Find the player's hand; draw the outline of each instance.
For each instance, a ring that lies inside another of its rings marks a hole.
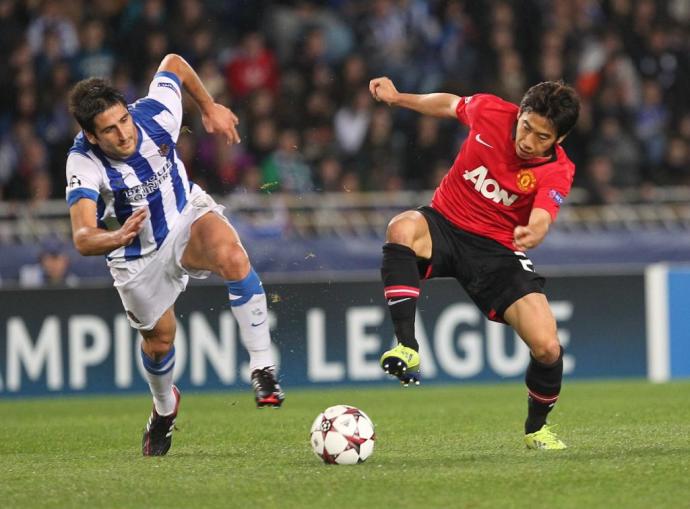
[[[228,143],[234,144],[242,142],[236,127],[239,122],[238,118],[229,108],[214,102],[213,105],[206,111],[202,111],[202,122],[206,131],[211,134],[215,133],[224,135],[227,139]]]
[[[384,102],[390,105],[395,104],[399,93],[391,80],[386,77],[380,77],[371,80],[369,84],[369,90],[375,100]]]
[[[514,239],[513,243],[516,248],[521,251],[527,250],[537,246],[543,238],[543,234],[537,233],[534,228],[527,226],[517,226],[514,230]]]
[[[141,207],[129,216],[120,229],[116,232],[118,236],[118,241],[121,246],[127,246],[131,244],[143,228],[144,224],[144,221],[148,219],[148,207]]]

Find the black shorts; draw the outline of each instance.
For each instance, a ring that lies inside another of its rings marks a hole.
[[[534,271],[531,261],[524,253],[514,252],[496,241],[459,229],[433,208],[426,206],[418,209],[425,217],[429,227],[432,241],[432,256],[430,260],[420,259],[418,265],[421,278],[450,277],[457,279],[470,297],[484,314],[491,320],[504,323],[503,314],[508,307],[522,297],[530,293],[543,293],[545,278]]]

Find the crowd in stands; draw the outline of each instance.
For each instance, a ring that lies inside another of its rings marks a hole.
[[[464,95],[487,91],[517,103],[526,89],[539,81],[561,79],[574,85],[582,98],[581,120],[563,145],[577,166],[576,185],[588,190],[591,203],[618,202],[622,190],[634,186],[650,199],[660,185],[690,185],[690,2],[683,0],[485,0],[332,0],[328,1],[214,0],[0,0],[0,200],[30,201],[64,197],[66,153],[78,128],[67,110],[67,93],[75,81],[92,76],[108,77],[131,102],[145,94],[151,77],[165,53],[179,53],[193,65],[216,100],[231,107],[239,115],[242,144],[233,147],[205,132],[191,102],[186,103],[185,127],[176,145],[192,179],[216,194],[267,192],[315,192],[417,189],[432,189],[449,168],[467,131],[456,122],[425,117],[374,102],[367,91],[370,78],[388,75],[402,92],[444,91]]]

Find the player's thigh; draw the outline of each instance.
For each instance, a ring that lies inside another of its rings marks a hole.
[[[223,218],[214,212],[208,212],[195,221],[191,226],[190,237],[181,259],[182,266],[191,270],[211,270],[218,273],[220,265],[237,265],[248,264],[247,254],[242,245],[239,236],[234,228]]]
[[[393,243],[404,245],[410,248],[421,258],[431,258],[432,252],[432,239],[427,221],[423,214],[418,211],[409,210],[397,215],[389,223],[386,233],[386,241]]]
[[[511,325],[531,350],[533,356],[542,362],[547,363],[555,362],[560,354],[560,346],[557,335],[557,327],[556,322],[545,295],[535,292],[523,296],[508,307],[504,313],[503,317],[506,322]]]

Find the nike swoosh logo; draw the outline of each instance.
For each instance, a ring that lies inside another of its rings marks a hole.
[[[256,323],[251,323],[252,328],[253,327],[257,327],[261,325],[266,322],[266,319],[262,320],[264,321],[254,324]]]
[[[412,299],[408,297],[409,298],[405,298],[394,300],[388,300],[388,305],[390,306],[406,301]]]
[[[479,133],[478,133],[475,138],[477,142],[478,142],[488,147],[493,149],[494,147],[482,140]]]

